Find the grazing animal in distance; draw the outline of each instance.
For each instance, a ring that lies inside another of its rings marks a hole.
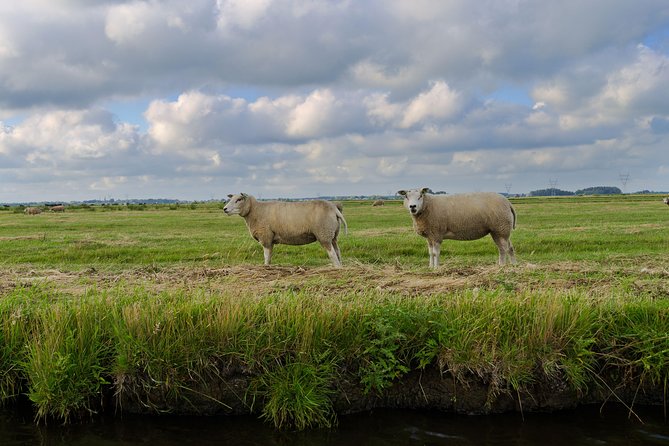
[[[515,251],[510,239],[511,233],[516,224],[516,213],[509,200],[497,193],[485,192],[450,195],[431,195],[428,187],[423,189],[401,190],[397,193],[404,197],[404,206],[409,210],[416,233],[426,238],[428,243],[429,267],[436,268],[439,264],[439,260],[441,244],[444,239],[463,240],[476,240],[490,234],[499,250],[499,264],[503,265],[508,261],[515,263]]]
[[[27,207],[24,211],[25,214],[28,215],[37,215],[42,213],[42,209],[41,209],[37,207]]]
[[[375,200],[372,205],[372,206],[376,207],[377,206],[384,206],[384,201],[382,200]]]
[[[55,205],[57,206],[53,206],[50,208],[51,212],[64,212],[65,210],[64,206],[62,205]]]
[[[341,255],[337,240],[342,222],[347,232],[347,224],[342,213],[341,204],[337,204],[323,200],[316,200],[299,202],[259,201],[251,195],[241,193],[234,195],[228,195],[229,199],[223,210],[228,215],[239,215],[244,219],[252,237],[263,246],[264,254],[264,264],[268,266],[271,262],[273,246],[276,244],[303,245],[318,241],[325,250],[334,266],[341,267]]]

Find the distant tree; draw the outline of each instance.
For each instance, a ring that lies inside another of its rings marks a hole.
[[[567,191],[555,188],[547,188],[549,189],[544,189],[532,191],[529,194],[529,196],[570,196],[575,194],[571,191]]]
[[[618,194],[622,194],[621,189],[617,187],[603,186],[598,186],[594,187],[591,187],[575,191],[575,195],[599,195]]]

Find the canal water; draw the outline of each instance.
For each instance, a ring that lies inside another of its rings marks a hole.
[[[381,410],[339,417],[339,427],[331,429],[318,429],[305,432],[281,432],[253,417],[205,417],[147,416],[101,417],[92,421],[65,426],[57,424],[37,425],[31,420],[11,411],[0,412],[0,446],[56,445],[83,446],[149,445],[154,446],[260,445],[337,446],[447,445],[451,446],[472,445],[556,446],[605,445],[633,446],[640,445],[669,445],[669,424],[664,418],[662,407],[634,408],[641,421],[621,407],[610,404],[604,407],[588,407],[548,414],[511,414],[480,416],[464,416],[431,411]]]

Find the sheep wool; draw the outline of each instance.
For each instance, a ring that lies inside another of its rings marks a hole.
[[[258,201],[255,197],[244,193],[233,195],[228,195],[229,199],[223,210],[228,215],[239,215],[244,219],[252,237],[262,245],[264,250],[264,264],[268,266],[271,262],[273,244],[303,245],[318,241],[326,251],[334,266],[341,267],[341,255],[337,240],[342,222],[347,232],[347,224],[341,211],[342,207],[340,203],[334,203],[323,200],[317,200],[298,202]]]
[[[444,239],[463,240],[476,240],[490,234],[498,248],[500,265],[510,262],[515,263],[515,251],[510,239],[512,231],[516,224],[516,212],[508,199],[497,193],[486,192],[450,195],[431,195],[428,188],[423,189],[401,190],[397,193],[404,197],[404,205],[410,212],[416,233],[426,238],[428,242],[429,264],[432,268],[438,267],[441,243]]]

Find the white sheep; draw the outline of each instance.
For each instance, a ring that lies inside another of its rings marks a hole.
[[[439,264],[439,259],[441,244],[444,239],[465,240],[476,240],[490,234],[499,250],[499,264],[503,265],[508,260],[515,264],[515,251],[510,240],[511,230],[515,229],[516,215],[514,208],[506,198],[496,193],[476,193],[449,195],[433,195],[428,193],[428,189],[401,190],[397,193],[404,197],[404,204],[411,214],[415,232],[428,240],[429,266],[435,269]]]
[[[665,197],[663,200],[664,204],[669,205],[669,197]]]
[[[259,201],[250,195],[242,193],[235,195],[228,195],[229,199],[223,210],[228,215],[239,215],[244,218],[247,226],[252,237],[262,245],[264,250],[264,265],[269,265],[271,261],[273,244],[301,245],[307,244],[317,241],[323,246],[334,266],[341,267],[341,254],[337,242],[341,222],[347,231],[347,224],[341,211],[341,205],[322,200],[297,202]]]

